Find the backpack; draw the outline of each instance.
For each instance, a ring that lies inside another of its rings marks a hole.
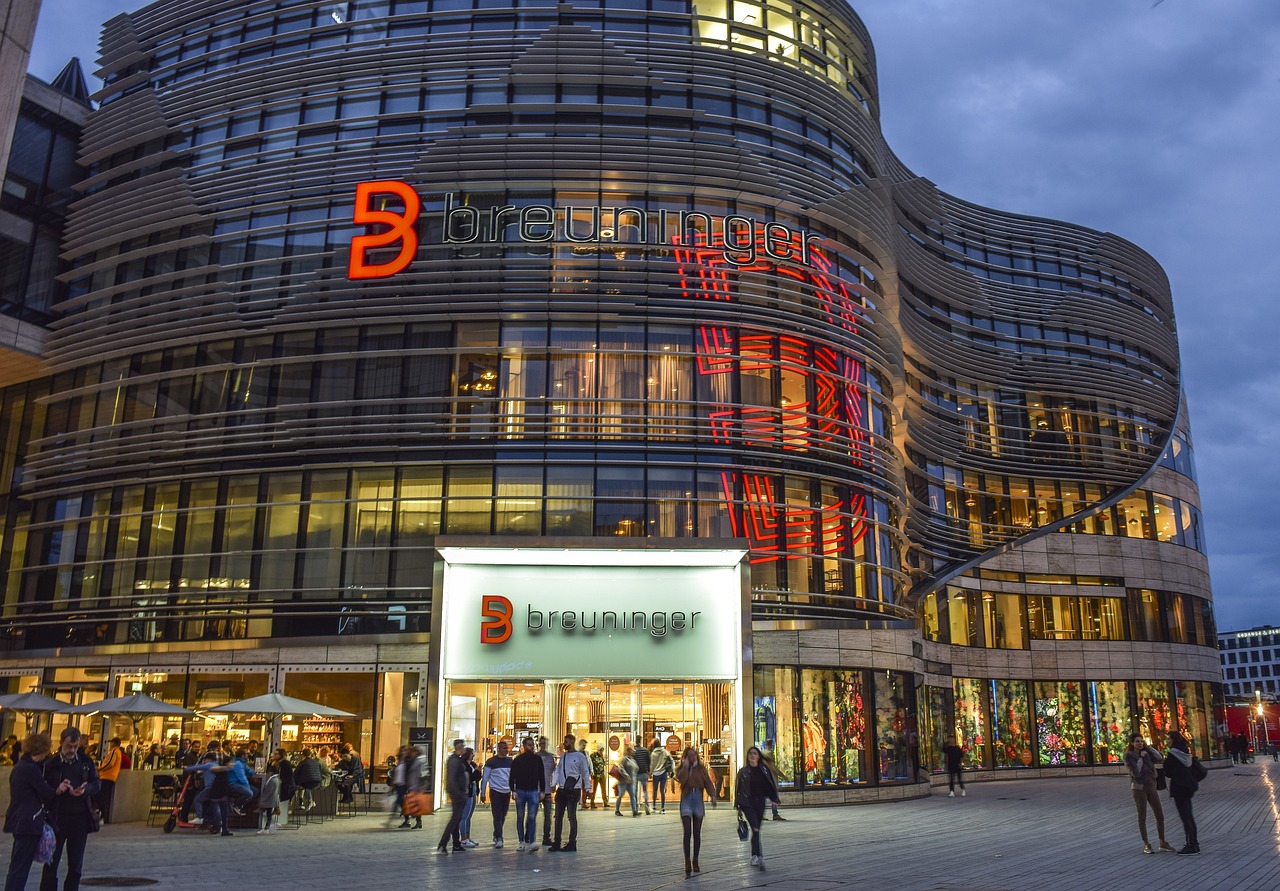
[[[1191,775],[1197,782],[1202,781],[1208,777],[1208,770],[1197,758],[1193,756],[1190,768]]]

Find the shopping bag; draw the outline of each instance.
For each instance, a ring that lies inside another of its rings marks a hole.
[[[402,812],[404,816],[420,817],[428,813],[429,809],[428,802],[428,797],[425,793],[417,792],[409,792],[404,796],[404,800],[402,806]]]
[[[56,845],[56,837],[53,829],[48,823],[44,823],[42,829],[41,837],[36,850],[35,861],[42,864],[49,864],[52,860]]]

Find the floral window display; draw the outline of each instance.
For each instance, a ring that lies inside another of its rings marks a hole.
[[[1177,724],[1180,732],[1189,740],[1191,751],[1207,755],[1209,751],[1209,737],[1207,719],[1209,701],[1205,693],[1205,685],[1199,682],[1181,682],[1175,682]]]
[[[1035,706],[1039,765],[1054,766],[1086,763],[1087,754],[1081,683],[1070,681],[1056,682],[1036,682],[1035,687]]]
[[[1122,681],[1106,681],[1088,683],[1089,708],[1093,737],[1094,763],[1122,763],[1130,730],[1129,683]]]
[[[1136,685],[1139,722],[1138,731],[1149,741],[1154,741],[1157,745],[1162,744],[1170,730],[1176,729],[1174,707],[1169,688],[1170,684],[1165,681],[1137,681]]]
[[[914,692],[907,675],[895,672],[880,671],[874,674],[875,688],[875,721],[880,777],[881,782],[914,782],[918,756],[918,735],[916,731]]]
[[[924,689],[925,702],[923,712],[927,720],[927,732],[922,732],[921,737],[924,742],[923,762],[930,772],[940,773],[945,771],[945,758],[943,751],[946,739],[955,732],[955,720],[954,693],[952,689],[927,685]]]
[[[957,743],[965,752],[963,766],[968,769],[982,769],[986,764],[986,748],[987,744],[984,682],[979,679],[954,678],[955,731]]]
[[[801,669],[801,686],[803,765],[807,785],[866,783],[865,755],[867,728],[867,710],[864,695],[864,673],[860,671]]]
[[[1031,762],[1030,715],[1028,684],[1023,681],[1003,680],[992,680],[990,684],[991,702],[993,763],[996,768],[1008,768],[1028,766]]]

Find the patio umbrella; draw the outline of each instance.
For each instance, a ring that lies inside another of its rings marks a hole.
[[[249,715],[261,715],[268,719],[270,726],[267,750],[274,748],[275,720],[286,714],[307,714],[319,717],[357,717],[353,713],[321,704],[288,696],[278,692],[270,693],[207,709],[211,713]]]
[[[134,693],[127,696],[107,699],[68,708],[68,713],[89,715],[94,714],[115,715],[128,718],[132,723],[134,741],[138,736],[138,724],[142,719],[150,717],[191,717],[195,715],[193,711],[155,698],[141,693]]]
[[[34,721],[39,714],[65,713],[70,711],[72,707],[69,703],[35,692],[20,693],[0,695],[0,708],[8,708],[25,715],[29,732],[34,732]]]

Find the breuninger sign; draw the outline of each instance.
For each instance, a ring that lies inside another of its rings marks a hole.
[[[509,205],[483,209],[468,205],[449,192],[445,197],[441,243],[456,245],[505,243],[514,235],[520,242],[591,244],[609,243],[707,249],[712,245],[730,267],[753,266],[762,259],[811,266],[813,243],[819,236],[778,223],[735,214],[718,216],[696,211],[646,210],[630,206],[610,207],[539,204]],[[419,247],[418,221],[422,211],[421,198],[412,186],[401,181],[385,180],[357,184],[353,223],[385,229],[352,237],[347,277],[353,280],[386,278],[401,272],[411,263]],[[370,263],[366,251],[398,246],[398,254],[388,262]],[[403,204],[403,210],[389,208],[387,199],[393,197]]]

